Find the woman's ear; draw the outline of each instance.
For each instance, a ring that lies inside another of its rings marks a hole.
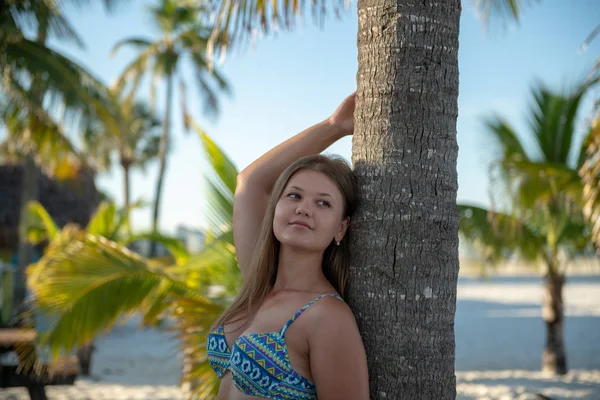
[[[335,236],[335,240],[338,242],[342,240],[345,235],[348,228],[350,224],[350,217],[348,217],[342,221],[339,229]]]

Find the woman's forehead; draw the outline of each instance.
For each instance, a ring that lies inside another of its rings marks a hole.
[[[303,190],[310,192],[318,193],[323,192],[331,194],[333,196],[340,194],[336,184],[326,175],[324,173],[312,170],[300,170],[293,175],[288,181],[286,187],[294,186]]]

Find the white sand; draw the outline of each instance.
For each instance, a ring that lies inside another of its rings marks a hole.
[[[536,400],[535,394],[540,393],[553,399],[600,399],[600,291],[600,276],[570,278],[565,289],[566,317],[565,337],[570,371],[566,376],[558,378],[545,376],[539,372],[545,332],[540,309],[542,294],[541,282],[538,277],[498,277],[487,281],[474,278],[461,278],[459,282],[456,321],[456,343],[457,399]],[[137,330],[137,321],[133,320],[112,330],[110,334],[98,339],[90,380],[79,378],[74,386],[47,387],[49,400],[123,400],[128,399],[167,400],[182,399],[182,393],[179,388],[180,364],[177,354],[177,344],[169,335],[153,330]],[[23,388],[0,390],[0,400],[24,400],[29,398]]]

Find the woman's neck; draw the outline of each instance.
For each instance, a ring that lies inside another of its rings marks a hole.
[[[275,293],[283,290],[298,291],[319,291],[319,288],[324,287],[328,282],[322,271],[322,253],[313,253],[299,250],[285,246],[281,246],[279,253],[277,276],[273,289]]]

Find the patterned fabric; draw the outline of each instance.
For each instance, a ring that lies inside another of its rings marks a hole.
[[[315,385],[292,369],[289,359],[287,346],[284,335],[289,326],[310,306],[321,298],[328,295],[335,297],[343,301],[337,294],[330,293],[319,296],[300,309],[295,314],[283,327],[280,332],[260,333],[253,333],[239,336],[233,345],[233,351],[229,350],[225,339],[223,325],[208,334],[207,352],[209,363],[219,378],[223,377],[229,369],[232,374],[232,378],[236,388],[245,394],[264,397],[277,400],[317,400]]]

